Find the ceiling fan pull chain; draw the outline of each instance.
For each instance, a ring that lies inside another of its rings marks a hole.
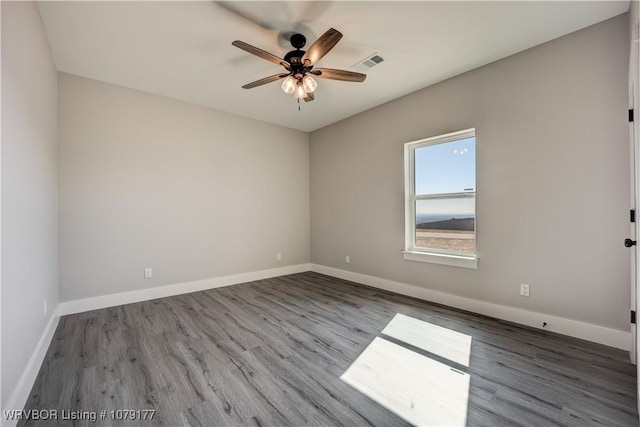
[[[298,107],[298,111],[301,111],[300,106],[300,98],[297,98]]]

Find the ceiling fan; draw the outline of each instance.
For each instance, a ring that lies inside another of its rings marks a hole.
[[[297,99],[303,99],[308,102],[314,100],[314,93],[318,84],[312,76],[327,79],[354,82],[362,82],[367,78],[365,74],[345,70],[325,68],[318,68],[314,69],[314,65],[321,59],[336,45],[343,35],[337,30],[330,28],[313,43],[307,51],[301,50],[306,45],[306,37],[298,32],[290,37],[290,42],[294,50],[290,51],[282,58],[238,40],[234,41],[233,45],[250,53],[271,62],[284,67],[286,71],[243,85],[242,88],[249,89],[283,79],[282,90],[288,94],[293,93]]]

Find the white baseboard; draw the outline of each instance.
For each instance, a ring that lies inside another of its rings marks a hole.
[[[619,330],[574,320],[526,310],[467,298],[408,284],[315,264],[311,264],[311,271],[347,280],[381,289],[445,305],[456,308],[493,317],[541,329],[542,322],[547,322],[546,330],[594,342],[629,351],[631,344],[631,333]]]
[[[2,410],[19,410],[24,408],[41,366],[43,362],[56,329],[60,318],[54,311],[46,326],[30,359],[13,393],[7,403],[7,406]],[[5,419],[3,411],[0,425],[5,426],[12,426],[16,425],[18,420],[9,420]]]
[[[104,308],[177,295],[200,291],[263,279],[308,271],[310,270],[310,264],[300,264],[284,267],[213,278],[177,284],[163,286],[139,290],[69,301],[59,303],[56,313],[60,316]]]

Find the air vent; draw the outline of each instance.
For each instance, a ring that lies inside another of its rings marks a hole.
[[[385,60],[376,52],[357,63],[352,67],[359,71],[366,71],[383,62]]]

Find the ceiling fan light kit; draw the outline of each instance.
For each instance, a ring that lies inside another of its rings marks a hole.
[[[292,76],[288,75],[284,80],[281,87],[284,92],[288,94],[292,94],[295,90],[297,84],[297,80]]]
[[[302,85],[305,91],[305,92],[309,93],[314,92],[317,88],[318,85],[316,81],[309,75],[305,75],[302,79]]]
[[[233,45],[263,59],[284,67],[287,72],[271,76],[243,85],[242,88],[249,89],[282,79],[284,79],[281,88],[287,94],[293,94],[296,99],[303,99],[307,102],[315,99],[314,93],[318,86],[312,75],[321,78],[335,80],[355,82],[362,82],[367,78],[365,74],[344,70],[320,68],[314,69],[315,64],[325,56],[338,42],[343,37],[341,32],[331,28],[312,44],[307,51],[302,50],[306,43],[306,37],[301,34],[293,34],[290,38],[290,42],[294,50],[290,51],[282,58],[238,40],[234,41]]]
[[[304,99],[307,95],[306,91],[305,91],[303,86],[301,82],[298,82],[294,93],[295,98],[300,99]]]

